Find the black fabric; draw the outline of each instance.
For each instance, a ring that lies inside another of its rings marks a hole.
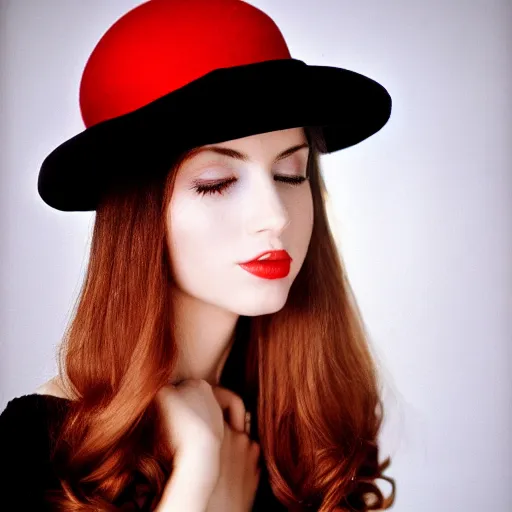
[[[0,480],[0,494],[2,498],[1,509],[6,511],[47,511],[51,510],[44,502],[44,489],[57,489],[59,485],[51,466],[49,458],[50,442],[48,431],[49,423],[61,421],[63,408],[67,408],[67,400],[47,395],[30,394],[15,398],[10,401],[0,416],[0,458],[2,466],[2,476]]]

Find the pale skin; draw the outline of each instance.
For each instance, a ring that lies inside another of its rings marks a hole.
[[[233,344],[236,324],[240,315],[255,316],[277,312],[285,305],[290,288],[302,265],[308,249],[313,223],[313,207],[310,185],[307,179],[297,185],[285,181],[287,177],[305,177],[309,149],[303,128],[291,128],[204,146],[181,165],[177,172],[175,187],[166,214],[170,257],[176,285],[172,292],[179,357],[173,372],[172,384],[191,379],[203,379],[214,389],[218,387],[223,368]],[[254,258],[262,251],[284,248],[293,259],[289,274],[283,278],[271,280],[260,278],[244,270],[238,263]],[[38,388],[35,393],[69,398],[58,375]],[[232,182],[220,193],[200,194],[193,187],[217,185],[228,180]],[[207,150],[212,148],[231,149],[231,156]],[[246,159],[233,158],[234,152],[245,155]],[[243,432],[243,427],[232,425],[234,429]]]

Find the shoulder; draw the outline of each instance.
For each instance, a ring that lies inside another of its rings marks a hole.
[[[63,398],[68,398],[68,397],[63,388],[62,382],[59,376],[56,376],[40,386],[35,390],[35,394],[42,395],[49,395],[58,397]]]
[[[47,407],[45,401],[45,397],[35,394],[25,395],[11,399],[0,415],[0,432],[3,437],[7,434],[11,434],[17,437],[29,432],[33,433],[45,419],[47,411]]]
[[[13,398],[9,401],[4,409],[0,414],[0,452],[4,455],[11,455],[16,464],[26,462],[35,463],[37,459],[45,460],[50,446],[50,438],[62,422],[68,406],[68,401],[53,396],[34,393]]]
[[[38,468],[46,457],[48,449],[48,419],[47,408],[44,402],[45,398],[39,395],[31,394],[14,398],[8,402],[5,408],[0,415],[0,451],[2,455],[2,462],[7,461],[8,466],[20,469],[22,465],[28,467],[32,465]]]
[[[25,435],[31,438],[27,443],[42,441],[47,434],[49,425],[59,420],[66,406],[67,398],[58,379],[54,378],[39,387],[35,393],[23,395],[10,400],[0,415],[0,434],[4,439],[8,438],[23,439]]]

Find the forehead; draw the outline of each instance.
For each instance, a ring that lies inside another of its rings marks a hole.
[[[286,158],[294,154],[308,154],[309,145],[306,137],[303,128],[294,128],[290,129],[263,133],[215,144],[205,145],[192,149],[186,156],[185,161],[189,161],[193,159],[211,158],[214,156],[226,159],[232,159],[244,162],[249,162],[258,160],[263,157],[266,160],[270,158],[277,162]]]

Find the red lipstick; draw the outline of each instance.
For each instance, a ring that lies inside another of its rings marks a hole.
[[[277,279],[286,277],[290,270],[290,266],[292,259],[286,250],[275,250],[273,251],[266,251],[258,255],[253,259],[247,262],[239,263],[240,266],[249,272],[259,277],[267,279]]]

